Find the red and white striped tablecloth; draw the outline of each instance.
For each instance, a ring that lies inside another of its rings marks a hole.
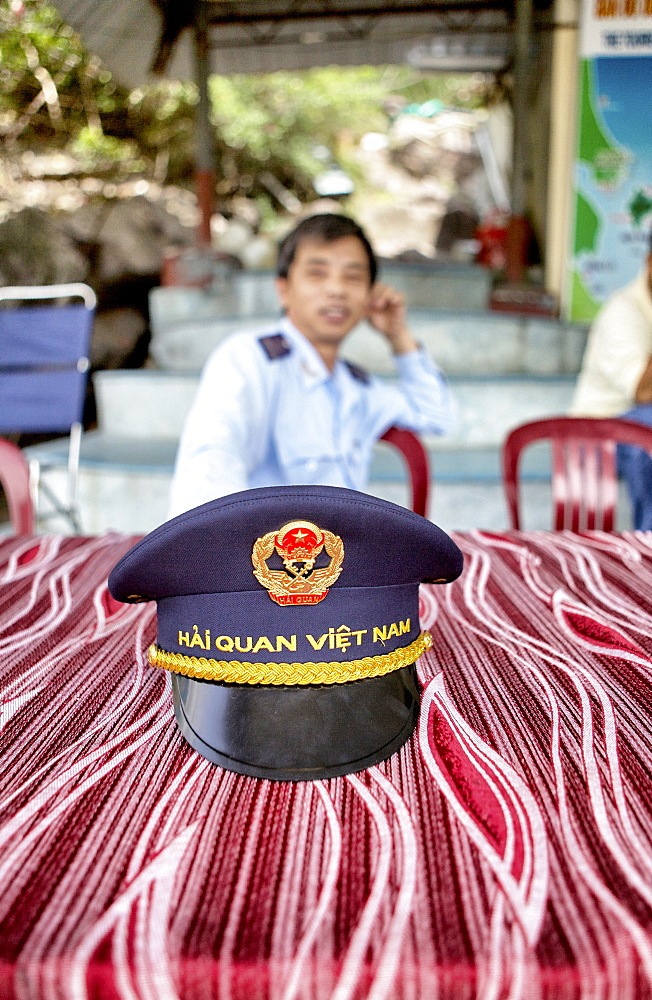
[[[155,635],[154,606],[119,606],[107,595],[106,575],[131,542],[126,537],[10,539],[0,544],[0,997],[47,1000],[120,997],[126,1000],[472,1000],[623,1000],[652,997],[652,535],[472,533],[455,536],[467,560],[459,582],[422,590],[422,619],[434,636],[434,649],[419,661],[424,697],[418,732],[393,759],[359,774],[324,782],[278,783],[237,776],[206,762],[184,743],[174,723],[169,677],[144,663],[144,651]]]

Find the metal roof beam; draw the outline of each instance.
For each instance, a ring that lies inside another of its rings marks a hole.
[[[231,0],[203,0],[209,8],[208,21],[211,26],[241,24],[335,19],[342,20],[349,17],[384,18],[399,15],[447,16],[462,13],[477,16],[485,11],[499,12],[512,21],[511,5],[506,10],[506,5],[498,0],[481,4],[466,0],[458,2],[437,2],[433,0],[395,3],[366,0],[362,3],[354,2],[333,4],[312,0],[298,6],[292,3],[278,4],[256,4],[255,12],[245,3],[236,3]]]

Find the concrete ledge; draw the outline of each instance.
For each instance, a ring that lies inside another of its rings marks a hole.
[[[83,435],[81,450],[80,495],[83,531],[94,533],[110,529],[144,534],[167,517],[168,496],[179,434],[196,392],[198,378],[196,374],[143,369],[99,372],[94,376],[100,429]],[[513,376],[453,377],[449,380],[459,408],[459,423],[455,433],[445,438],[425,437],[431,464],[433,497],[430,516],[444,527],[465,527],[474,509],[482,511],[489,496],[502,499],[500,447],[507,432],[520,422],[567,411],[575,380],[570,376]],[[404,462],[395,450],[381,443],[375,449],[368,492],[408,505],[408,490]],[[547,445],[531,447],[524,457],[524,477],[535,488],[548,489],[550,467]],[[65,485],[66,442],[51,442],[31,448],[32,454],[60,467],[61,493]],[[506,527],[506,514],[500,514],[500,527]],[[471,527],[485,523],[478,519]]]
[[[487,309],[491,280],[488,270],[471,265],[403,265],[394,263],[383,267],[382,278],[405,292],[410,326],[448,374],[575,374],[579,369],[587,335],[587,327],[530,315],[492,312]],[[228,335],[239,330],[265,331],[278,325],[281,314],[275,290],[275,276],[270,272],[243,272],[223,278],[209,289],[170,287],[155,288],[150,292],[151,355],[161,368],[185,371],[199,371],[212,350]],[[395,370],[386,341],[363,323],[346,338],[344,356],[377,374],[388,375]]]
[[[80,467],[84,470],[130,473],[158,473],[170,476],[173,468],[178,443],[177,438],[141,438],[121,436],[99,430],[86,432],[82,438],[80,453]],[[29,457],[46,462],[51,466],[65,468],[68,460],[67,438],[31,447],[25,450]]]
[[[137,369],[133,370],[113,370],[96,372],[93,377],[97,408],[98,425],[105,432],[118,437],[139,438],[150,441],[160,438],[178,439],[188,412],[196,394],[199,378],[198,373],[171,372],[152,369]]]
[[[79,481],[79,497],[82,533],[95,535],[113,531],[139,535],[147,533],[167,519],[168,503],[171,474],[169,470],[164,471],[146,466],[125,467],[104,465],[100,466],[81,466]],[[65,495],[66,483],[65,468],[48,473],[48,482],[58,495]],[[47,522],[47,531],[70,533],[70,525],[62,519],[53,518]]]
[[[457,427],[451,435],[443,438],[432,436],[425,439],[428,446],[434,452],[456,450],[461,448],[498,447],[511,428],[525,421],[568,412],[576,379],[572,376],[510,376],[450,376],[449,381],[458,410]],[[97,372],[94,377],[100,429],[114,436],[152,441],[161,438],[178,439],[196,392],[199,378],[197,374],[141,369],[139,370]]]
[[[448,313],[440,310],[409,308],[408,321],[414,334],[448,375],[473,376],[518,374],[531,375],[576,374],[580,368],[587,337],[586,328],[552,320],[495,313],[463,312]],[[230,334],[243,330],[263,333],[277,326],[281,315],[276,312],[245,319],[206,319],[199,316],[158,331],[153,327],[150,353],[161,370],[198,373],[214,348]],[[343,346],[343,356],[378,376],[391,376],[396,370],[388,343],[367,324],[363,322],[350,333]]]
[[[145,534],[167,518],[169,476],[150,471],[117,473],[84,468],[81,473],[80,488],[83,533],[94,534],[115,531],[136,535]],[[447,481],[439,477],[435,468],[432,483],[428,516],[446,531],[480,529],[495,531],[504,531],[508,523],[502,484],[498,481]],[[530,480],[523,483],[521,493],[523,508],[523,526],[529,530],[551,530],[552,514],[549,481]],[[404,506],[409,505],[407,484],[403,481],[378,479],[371,481],[369,488],[371,494]],[[626,530],[632,527],[624,485],[620,483],[617,530]],[[70,526],[64,522],[48,522],[48,531],[70,532]],[[59,486],[64,487],[64,476],[62,471]]]
[[[426,437],[427,446],[435,452],[465,448],[498,447],[510,430],[522,423],[548,416],[560,415],[568,411],[575,386],[575,376],[541,376],[505,375],[507,376],[448,377],[458,412],[457,425],[451,434],[444,437]]]
[[[535,376],[576,375],[580,368],[588,331],[584,327],[528,316],[515,316],[495,313],[449,312],[409,308],[408,321],[413,333],[449,377],[477,377],[519,375]],[[380,376],[391,376],[396,370],[388,343],[365,323],[354,329],[344,343],[342,353],[349,360]]]
[[[216,275],[210,285],[200,288],[168,285],[152,289],[150,293],[150,316],[153,326],[159,331],[190,320],[202,319],[244,319],[279,312],[275,270],[243,270]],[[491,271],[478,265],[455,262],[424,261],[411,263],[391,261],[379,261],[379,279],[403,292],[411,305],[426,308],[477,310],[487,310],[493,280]]]

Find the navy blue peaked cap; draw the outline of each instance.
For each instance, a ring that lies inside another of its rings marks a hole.
[[[141,599],[156,600],[172,595],[258,590],[249,559],[234,559],[245,544],[274,527],[296,518],[299,510],[304,519],[327,523],[333,534],[347,534],[346,557],[338,585],[356,587],[379,587],[408,582],[443,582],[457,579],[462,569],[462,553],[449,536],[435,524],[400,506],[351,490],[325,486],[303,487],[283,486],[248,490],[214,500],[186,512],[161,525],[134,546],[112,571],[109,582],[114,598],[129,602],[131,593],[141,595]]]
[[[462,554],[451,538],[435,524],[403,508],[368,495],[335,487],[267,487],[233,494],[197,507],[163,524],[137,543],[118,563],[108,579],[112,596],[123,602],[157,601],[157,643],[149,650],[149,662],[172,672],[176,719],[186,740],[205,757],[232,770],[260,777],[295,780],[329,777],[361,769],[388,757],[411,735],[418,715],[419,694],[414,663],[432,640],[419,631],[418,587],[421,582],[447,583],[462,572]]]

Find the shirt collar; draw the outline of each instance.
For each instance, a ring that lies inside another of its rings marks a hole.
[[[316,349],[310,342],[291,322],[287,317],[283,317],[281,324],[282,331],[291,343],[293,349],[296,353],[299,370],[304,379],[307,386],[313,386],[327,381],[332,378],[336,378],[344,366],[342,361],[337,359],[334,371],[330,371]]]

